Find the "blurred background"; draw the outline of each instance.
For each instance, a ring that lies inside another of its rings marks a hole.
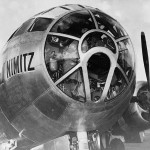
[[[137,72],[137,80],[146,80],[146,78],[143,63],[141,49],[141,44],[140,37],[141,31],[144,31],[146,35],[148,48],[150,48],[150,0],[25,0],[0,0],[0,55],[2,54],[3,48],[8,39],[12,34],[21,24],[34,15],[42,11],[50,8],[53,7],[66,4],[80,4],[94,7],[98,8],[114,18],[115,19],[122,25],[129,35],[132,41],[135,50],[137,62],[136,70]],[[0,69],[2,65],[2,59],[0,56]]]

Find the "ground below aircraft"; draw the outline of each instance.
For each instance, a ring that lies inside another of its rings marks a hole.
[[[28,150],[34,147],[50,141],[54,141],[66,137],[66,150],[104,150],[108,149],[115,150],[125,150],[124,145],[121,138],[114,138],[114,136],[123,136],[126,142],[140,142],[140,132],[150,127],[149,109],[150,99],[150,88],[149,61],[145,37],[144,33],[141,34],[142,47],[144,64],[147,78],[147,82],[143,81],[136,83],[135,60],[134,52],[130,38],[121,25],[113,18],[98,9],[86,6],[72,4],[55,7],[42,12],[32,17],[24,23],[16,30],[8,40],[4,47],[3,60],[0,83],[0,139],[1,147],[9,147],[9,149]],[[51,149],[62,150],[58,141],[51,143]]]

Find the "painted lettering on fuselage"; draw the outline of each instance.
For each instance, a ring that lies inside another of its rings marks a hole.
[[[11,59],[6,62],[6,70],[7,78],[9,78],[19,73],[30,71],[32,71],[36,69],[30,65],[32,65],[33,58],[34,56],[34,52],[29,52],[31,53],[27,53],[20,55],[19,55]]]

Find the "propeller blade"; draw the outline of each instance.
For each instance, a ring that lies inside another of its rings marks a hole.
[[[147,48],[146,40],[144,32],[141,32],[141,42],[142,48],[143,60],[146,74],[148,84],[148,88],[150,92],[150,74],[149,70],[150,72],[149,67],[149,58]]]

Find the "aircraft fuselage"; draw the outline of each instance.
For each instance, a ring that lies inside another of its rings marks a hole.
[[[15,38],[7,44],[6,49],[4,53],[3,76],[3,82],[0,87],[1,107],[3,113],[9,121],[12,126],[19,132],[24,130],[23,135],[33,141],[39,142],[44,141],[58,137],[64,134],[69,131],[85,131],[98,130],[102,132],[109,129],[121,116],[124,111],[128,106],[131,98],[133,94],[135,83],[135,75],[133,75],[130,83],[124,91],[117,97],[108,102],[102,101],[98,103],[89,102],[85,103],[81,103],[73,100],[65,95],[62,91],[58,90],[57,88],[50,79],[45,66],[44,61],[44,54],[43,49],[44,45],[44,41],[42,37],[44,36],[44,32],[38,32],[40,33],[26,34]]]

